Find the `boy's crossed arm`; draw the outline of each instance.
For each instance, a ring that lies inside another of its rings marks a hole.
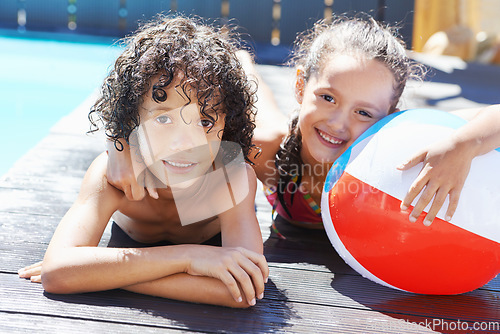
[[[268,275],[267,263],[262,253],[262,239],[256,249],[254,240],[248,245],[258,252],[239,247],[217,247],[197,245],[182,245],[142,248],[109,248],[97,247],[99,241],[110,217],[116,211],[127,201],[123,193],[107,183],[105,175],[106,167],[106,155],[104,154],[96,159],[85,176],[78,199],[61,221],[50,243],[43,262],[20,273],[21,278],[33,275],[41,274],[42,282],[46,292],[59,293],[76,293],[121,288],[132,291],[181,300],[237,307],[245,307],[254,304],[255,297],[262,297],[264,290],[264,283]],[[244,240],[246,228],[239,229],[237,225],[225,226],[229,243],[234,242],[236,236],[240,241]],[[227,213],[230,217],[236,211]]]

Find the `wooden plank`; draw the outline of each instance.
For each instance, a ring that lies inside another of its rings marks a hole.
[[[296,301],[316,303],[323,305],[338,306],[349,308],[370,309],[384,313],[413,315],[436,318],[457,319],[471,321],[492,321],[500,318],[500,292],[480,289],[466,294],[449,296],[439,296],[419,295],[400,291],[385,287],[357,275],[318,272],[310,273],[282,267],[284,268],[271,268],[270,278],[277,288],[269,292],[279,294],[270,298],[285,298],[290,301]],[[286,291],[285,295],[279,291]]]
[[[26,333],[35,331],[38,333],[80,333],[84,334],[93,333],[139,333],[143,334],[172,332],[181,330],[171,327],[161,327],[153,325],[145,326],[137,325],[129,323],[119,323],[107,321],[95,321],[91,319],[54,318],[51,314],[50,316],[33,314],[17,313],[10,313],[0,312],[0,317],[2,320],[0,323],[0,333]]]
[[[0,312],[7,312],[11,314],[31,314],[39,316],[52,316],[55,323],[60,322],[65,323],[67,319],[75,319],[167,328],[175,328],[192,331],[213,332],[307,332],[311,331],[329,333],[335,332],[354,333],[385,333],[389,327],[402,328],[400,332],[413,333],[425,332],[425,328],[417,325],[408,324],[403,320],[368,310],[347,309],[340,307],[332,307],[316,304],[292,302],[288,300],[275,300],[267,296],[254,307],[247,310],[233,309],[207,305],[199,305],[174,301],[116,290],[94,293],[70,295],[56,295],[43,293],[41,285],[27,282],[12,275],[0,274]],[[268,289],[274,289],[269,284],[266,293],[271,294]]]
[[[32,191],[28,189],[14,189],[0,188],[0,212],[4,213],[26,213],[38,215],[55,216],[63,216],[76,198],[76,193],[73,197],[67,193],[62,193],[50,191]]]
[[[270,266],[270,280],[266,288],[265,296],[271,300],[295,303],[315,304],[333,307],[341,307],[349,309],[372,310],[391,315],[395,314],[422,317],[436,319],[450,319],[468,321],[493,321],[500,318],[500,291],[491,291],[480,289],[467,294],[452,296],[430,296],[407,293],[387,288],[372,282],[357,275],[348,275],[313,271]]]
[[[38,215],[24,212],[14,213],[10,213],[0,212],[3,216],[0,220],[0,271],[7,272],[16,273],[20,268],[42,260],[46,249],[57,225],[62,217],[57,215]],[[106,246],[109,241],[111,224],[108,225],[99,244],[102,247]]]

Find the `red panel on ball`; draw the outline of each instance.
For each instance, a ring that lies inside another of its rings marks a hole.
[[[424,226],[422,222],[424,214],[414,224],[408,221],[408,212],[401,212],[400,207],[401,201],[371,186],[344,172],[329,194],[329,210],[335,231],[349,253],[369,272],[386,283],[403,290],[417,293],[432,294],[458,294],[473,290],[485,284],[497,275],[500,261],[500,244],[456,226],[452,223],[436,218],[431,226]]]

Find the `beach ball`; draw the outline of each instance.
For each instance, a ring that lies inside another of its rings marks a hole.
[[[393,114],[376,123],[363,134],[335,161],[328,174],[323,191],[321,205],[323,222],[330,241],[344,261],[363,276],[388,287],[415,293],[444,295],[464,293],[481,287],[500,273],[500,148],[473,159],[470,171],[460,196],[459,204],[451,221],[444,220],[448,202],[445,203],[430,226],[423,225],[424,212],[414,224],[408,220],[410,210],[402,212],[399,205],[421,170],[422,164],[406,171],[398,171],[396,167],[427,146],[448,136],[467,122],[459,117],[442,111],[426,109],[415,109]]]

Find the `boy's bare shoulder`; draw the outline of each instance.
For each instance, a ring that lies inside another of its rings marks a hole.
[[[96,196],[100,199],[108,201],[110,205],[116,201],[116,206],[125,197],[124,193],[107,182],[107,171],[108,157],[105,152],[99,155],[91,164],[86,173],[82,183],[78,200],[84,200]]]

